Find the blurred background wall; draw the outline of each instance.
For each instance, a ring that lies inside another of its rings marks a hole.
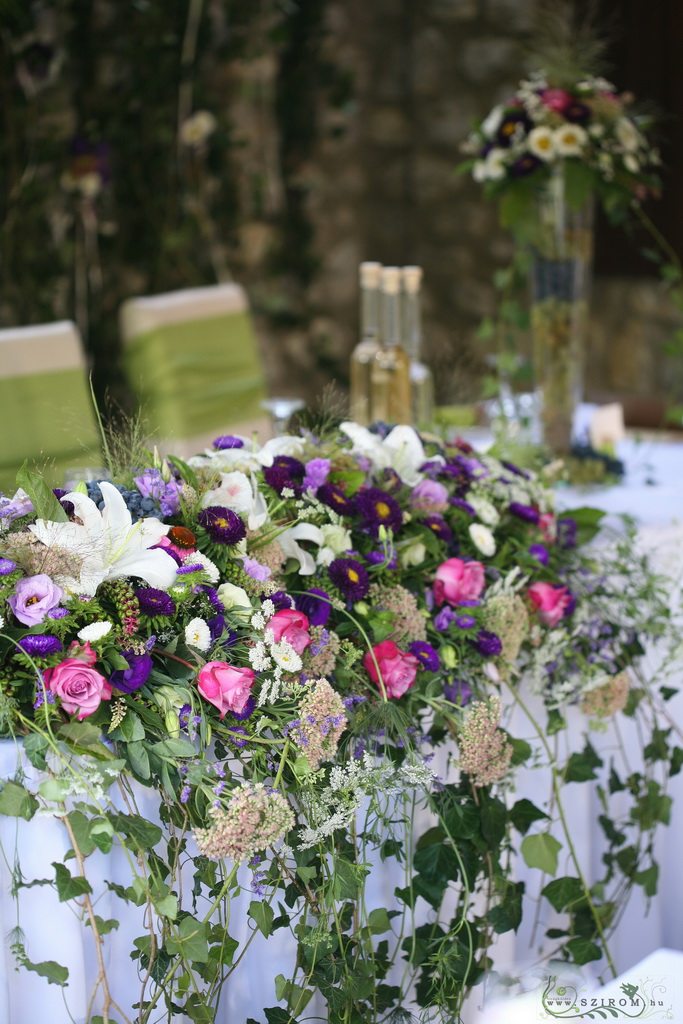
[[[11,0],[0,0],[0,202],[2,277],[0,323],[3,327],[70,317],[78,322],[93,366],[96,392],[129,409],[130,398],[120,366],[117,311],[124,298],[234,278],[248,288],[272,389],[313,399],[330,379],[346,386],[348,357],[357,333],[357,264],[364,259],[424,266],[425,336],[442,403],[476,399],[490,346],[479,325],[496,307],[493,274],[511,258],[511,242],[476,185],[454,173],[469,125],[512,91],[525,70],[523,50],[533,30],[536,0]],[[665,343],[678,322],[655,274],[630,243],[600,223],[587,380],[589,391],[633,395],[663,393],[681,403],[683,386],[679,361],[665,356]],[[661,112],[666,196],[651,209],[679,253],[683,250],[682,149],[683,71],[676,52],[683,33],[683,12],[668,0],[648,0],[647,11],[630,0],[611,0],[603,6],[613,20],[613,77],[618,87],[654,101]],[[528,351],[524,331],[520,332],[520,352]]]

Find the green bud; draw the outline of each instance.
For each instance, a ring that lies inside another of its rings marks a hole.
[[[360,615],[367,616],[370,610],[368,604],[364,601],[359,601],[354,604],[354,611]]]
[[[449,645],[444,645],[439,650],[440,657],[445,668],[452,669],[457,665],[458,661],[457,653],[453,647]]]
[[[87,487],[85,481],[81,480],[73,489],[74,492],[87,495]]]
[[[168,710],[165,715],[165,722],[167,731],[170,738],[179,738],[180,734],[180,726],[179,717],[177,711],[172,710]]]

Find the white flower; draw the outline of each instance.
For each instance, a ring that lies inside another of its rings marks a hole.
[[[84,642],[95,642],[101,639],[111,631],[112,627],[111,621],[98,621],[90,624],[82,628],[77,634],[78,638]]]
[[[204,571],[210,583],[217,583],[220,578],[220,573],[216,565],[205,555],[198,551],[193,551],[187,556],[186,560],[190,565],[201,564]]]
[[[553,159],[555,155],[555,142],[553,130],[544,126],[537,126],[531,130],[528,136],[527,143],[530,152],[542,160],[547,162]]]
[[[80,492],[69,492],[64,498],[70,501],[80,522],[56,522],[40,519],[28,528],[46,547],[62,547],[80,560],[79,575],[70,576],[65,573],[54,573],[53,580],[67,591],[93,596],[103,580],[129,576],[139,576],[153,587],[166,590],[175,582],[177,564],[163,549],[152,549],[170,528],[153,517],[141,519],[134,524],[122,496],[112,483],[101,481],[100,487],[105,506],[102,513],[92,500]]]
[[[399,555],[401,565],[407,568],[422,565],[426,556],[426,547],[422,542],[417,541],[400,551]]]
[[[500,674],[496,665],[492,662],[486,662],[481,668],[490,681],[496,684],[500,683]]]
[[[352,548],[352,540],[350,532],[341,525],[326,524],[320,527],[324,540],[324,546],[321,547],[317,555],[316,559],[317,565],[328,565],[341,553]]]
[[[239,470],[226,473],[222,471],[219,486],[213,489],[206,491],[202,498],[201,505],[203,509],[212,506],[226,507],[241,515],[246,515],[253,507],[253,496],[251,483],[249,477]]]
[[[245,590],[229,582],[224,582],[217,590],[217,595],[226,610],[230,610],[236,617],[246,623],[249,622],[252,612],[252,608],[250,600]]]
[[[494,148],[490,150],[485,159],[487,180],[501,180],[505,175],[507,170],[505,161],[506,151],[500,148]]]
[[[631,153],[627,153],[623,158],[624,165],[628,171],[636,175],[640,170],[640,165],[638,159]]]
[[[479,160],[474,163],[472,170],[472,175],[475,182],[481,184],[488,180],[488,170],[486,162],[483,160]]]
[[[185,120],[180,128],[180,139],[186,145],[192,147],[196,147],[200,145],[215,131],[217,124],[216,118],[211,112],[204,110],[199,110]]]
[[[248,657],[252,668],[256,671],[265,671],[271,668],[272,663],[266,652],[266,644],[262,641],[257,641],[252,648],[249,649]]]
[[[201,651],[207,651],[210,647],[212,642],[210,628],[206,622],[201,618],[198,617],[191,620],[185,628],[185,641],[188,646],[191,646]]]
[[[631,153],[635,152],[639,147],[642,141],[642,137],[633,123],[628,117],[621,117],[616,121],[615,132],[616,136],[620,144],[625,151]]]
[[[299,575],[312,575],[316,569],[316,564],[311,554],[303,549],[298,543],[299,540],[309,540],[321,547],[324,542],[324,537],[321,529],[309,523],[302,522],[284,531],[277,536],[277,540],[286,558],[295,558],[300,564]]]
[[[270,652],[276,665],[285,672],[294,673],[300,671],[302,667],[302,659],[287,641],[282,640],[270,646]]]
[[[504,107],[501,105],[496,105],[490,112],[481,124],[481,129],[484,135],[489,139],[493,138],[502,123],[504,115]]]
[[[491,527],[497,526],[500,521],[500,515],[494,505],[486,499],[475,496],[468,495],[467,499],[469,503],[474,509],[477,516],[483,523]]]
[[[366,456],[376,469],[393,468],[407,486],[414,486],[423,479],[423,474],[419,472],[419,467],[427,460],[424,448],[415,430],[407,425],[399,425],[393,428],[384,440],[366,428],[352,422],[346,421],[341,424],[340,429],[352,442],[354,452]],[[432,461],[444,461],[439,457],[434,457]]]
[[[487,557],[494,556],[496,549],[496,543],[492,533],[488,527],[480,523],[474,523],[469,526],[468,530],[472,541],[480,552]]]
[[[582,153],[588,138],[586,131],[579,125],[567,124],[555,130],[553,134],[555,146],[558,155],[563,156],[580,156]]]

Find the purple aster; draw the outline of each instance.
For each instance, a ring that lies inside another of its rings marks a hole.
[[[285,488],[291,489],[297,497],[301,495],[302,491],[301,485],[292,480],[287,470],[277,466],[264,467],[263,474],[266,483],[280,496]]]
[[[499,637],[493,632],[486,630],[480,630],[475,641],[473,643],[479,653],[486,657],[494,657],[500,655],[502,651],[502,643]]]
[[[525,471],[516,466],[514,463],[502,459],[501,463],[504,467],[514,474],[527,479],[529,478],[529,474]]]
[[[444,697],[452,703],[462,706],[464,706],[471,700],[472,694],[471,688],[466,681],[454,678],[451,683],[444,685]]]
[[[48,618],[56,620],[64,618],[70,614],[69,610],[66,608],[58,607],[48,612]]]
[[[427,526],[439,539],[448,544],[453,540],[453,535],[452,531],[441,515],[435,514],[431,514],[422,520],[423,525]]]
[[[63,646],[60,640],[56,637],[44,634],[32,634],[24,637],[18,641],[18,646],[28,655],[39,657],[45,657],[63,650]]]
[[[279,590],[268,596],[272,602],[277,612],[279,611],[293,608],[293,599],[284,591]]]
[[[441,632],[446,632],[456,617],[456,614],[450,606],[445,604],[434,618],[433,623],[436,629]]]
[[[525,134],[528,133],[532,126],[530,119],[524,111],[520,110],[510,110],[505,116],[501,122],[496,134],[496,140],[499,146],[503,148],[509,148],[520,127],[522,128]]]
[[[18,568],[17,564],[10,559],[6,558],[0,558],[0,576],[4,576],[9,574]]]
[[[318,500],[341,515],[351,515],[354,509],[352,501],[346,495],[342,488],[337,485],[327,483],[318,488],[317,495]]]
[[[367,570],[359,561],[349,558],[337,558],[328,566],[328,574],[330,579],[337,587],[343,596],[352,602],[358,601],[364,598],[369,590],[369,578]]]
[[[225,619],[224,615],[216,615],[206,620],[208,626],[209,626],[211,641],[215,643],[222,638],[225,627]]]
[[[327,622],[330,616],[331,608],[329,595],[324,590],[316,588],[311,588],[306,593],[295,596],[296,610],[303,612],[307,617],[311,626],[324,626]]]
[[[242,519],[233,511],[224,507],[216,506],[211,506],[198,513],[198,523],[204,527],[212,541],[231,546],[240,542],[246,535],[246,528]]]
[[[578,101],[574,101],[563,109],[562,113],[565,119],[571,123],[582,124],[588,121],[591,115],[590,109],[584,104]]]
[[[239,748],[243,748],[247,745],[249,734],[245,728],[239,725],[230,725],[230,732],[225,738],[233,745]],[[234,734],[240,734],[238,736]]]
[[[461,615],[456,615],[455,618],[456,625],[461,629],[470,629],[476,625],[476,619],[472,616],[468,614]]]
[[[529,546],[529,554],[541,564],[544,566],[548,566],[549,556],[547,548],[541,544],[534,544]]]
[[[542,165],[542,160],[531,153],[526,153],[517,159],[510,168],[510,172],[513,177],[523,177],[533,173],[536,169]]]
[[[329,459],[319,458],[315,458],[306,463],[305,468],[305,474],[302,485],[304,490],[311,488],[315,494],[319,488],[326,483],[331,467],[331,463]]]
[[[440,666],[440,660],[437,651],[428,643],[424,641],[414,641],[409,644],[408,648],[409,652],[415,656],[423,667],[430,671],[437,671]]]
[[[564,548],[575,548],[577,540],[577,524],[574,518],[570,517],[566,517],[557,520],[557,541],[559,545]]]
[[[249,696],[244,706],[241,711],[229,711],[229,714],[238,721],[244,721],[251,717],[255,710],[256,706],[256,700],[254,696]]]
[[[213,448],[217,450],[235,449],[244,447],[244,442],[238,437],[231,435],[222,435],[213,440]]]
[[[153,661],[151,655],[146,653],[140,655],[127,651],[123,651],[122,655],[129,665],[128,670],[116,670],[111,673],[110,682],[113,687],[124,693],[131,693],[141,688],[147,680],[153,667]]]
[[[172,616],[176,609],[175,603],[171,597],[165,592],[161,590],[153,588],[139,588],[135,590],[135,595],[139,603],[140,611],[144,614],[150,617],[163,616]]]
[[[508,507],[508,511],[514,516],[525,522],[532,524],[538,524],[540,516],[538,510],[530,506],[527,506],[517,502],[512,502]]]
[[[361,526],[370,530],[374,536],[377,536],[380,525],[392,530],[395,534],[400,531],[403,521],[402,511],[395,499],[385,491],[378,488],[363,488],[357,492],[354,501],[354,506],[361,520]]]
[[[453,497],[449,500],[451,505],[464,511],[471,516],[475,518],[476,514],[475,509],[466,501],[458,497]]]
[[[207,584],[198,584],[193,588],[193,592],[199,594],[204,594],[207,598],[212,607],[217,613],[221,613],[224,611],[224,607],[218,596],[217,590],[213,587]]]

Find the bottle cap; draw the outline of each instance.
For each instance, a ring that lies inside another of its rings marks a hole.
[[[414,294],[419,292],[423,273],[422,267],[416,266],[404,266],[402,269],[402,275],[403,285],[406,292]]]
[[[361,263],[359,267],[360,283],[362,288],[374,289],[379,288],[382,268],[382,264],[378,262],[371,262],[367,261]]]
[[[396,295],[400,292],[401,272],[400,268],[391,266],[384,266],[381,272],[381,289],[384,294],[392,295]]]

